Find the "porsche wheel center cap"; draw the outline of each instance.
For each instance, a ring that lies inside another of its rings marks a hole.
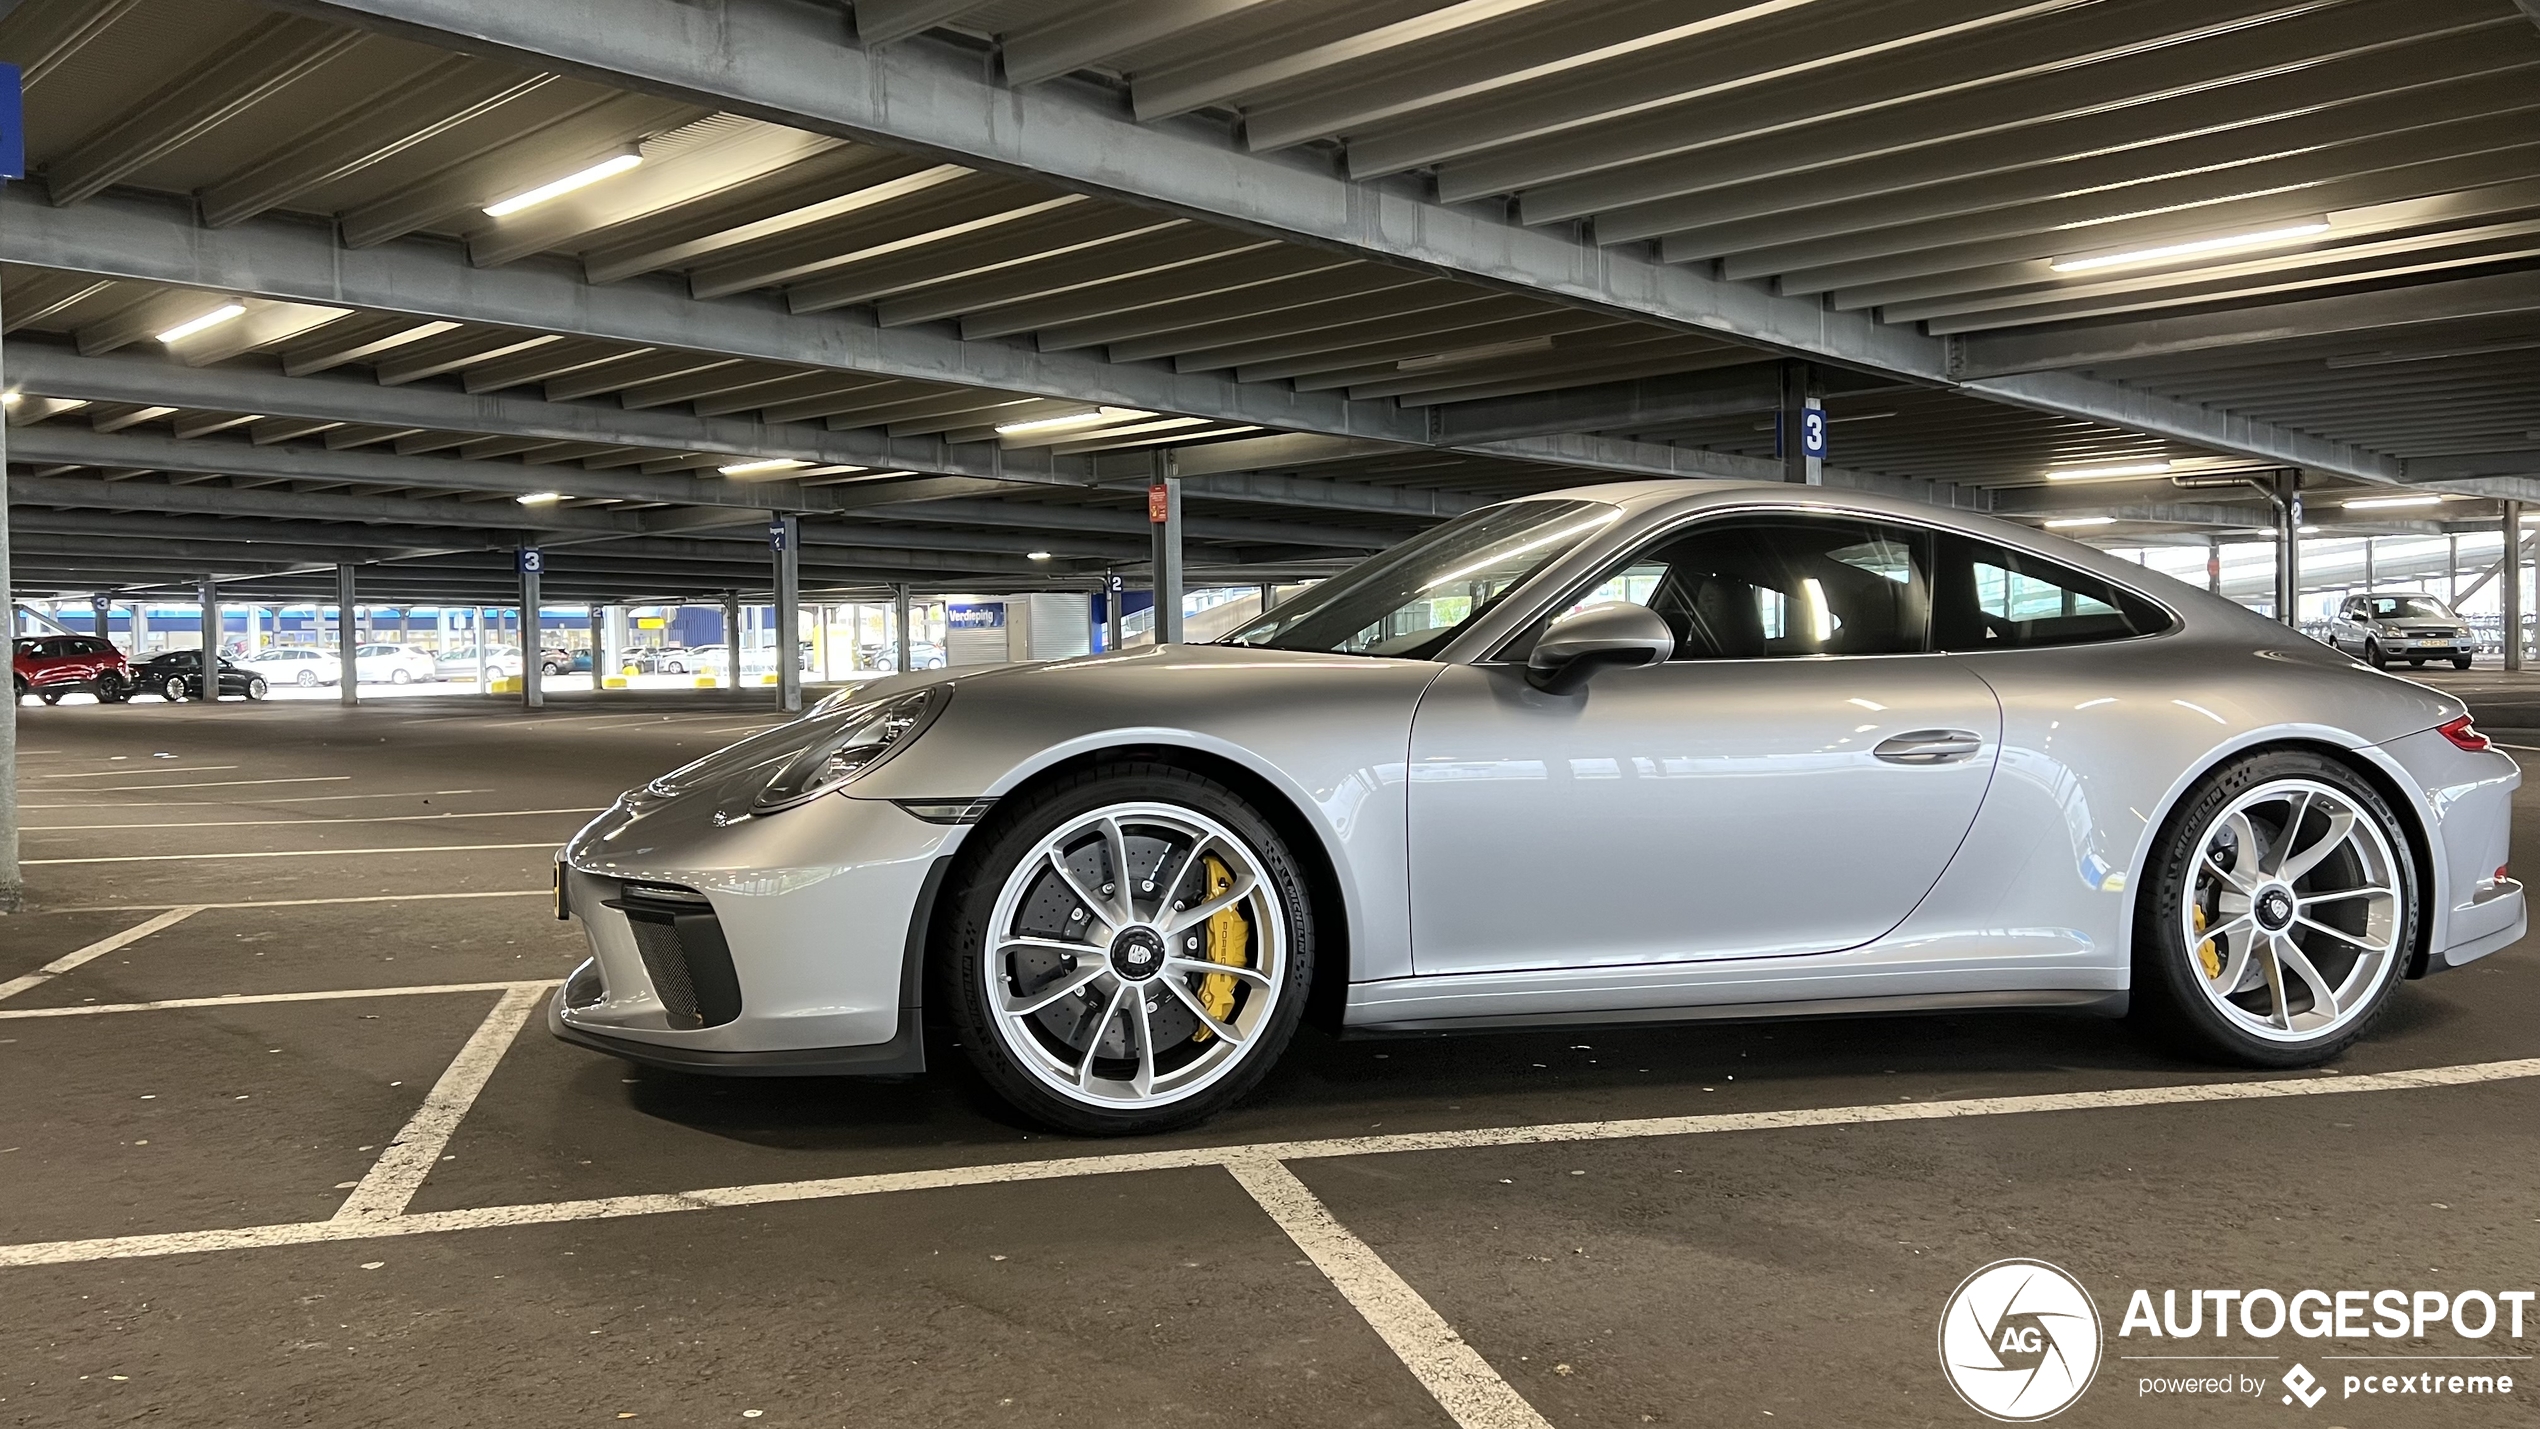
[[[1151,930],[1141,927],[1126,929],[1114,940],[1109,951],[1110,962],[1117,973],[1125,979],[1136,981],[1152,977],[1162,969],[1166,954],[1165,947],[1160,937]]]
[[[2292,922],[2294,910],[2294,899],[2289,891],[2281,887],[2266,889],[2255,901],[2255,916],[2260,925],[2271,931],[2280,931]]]

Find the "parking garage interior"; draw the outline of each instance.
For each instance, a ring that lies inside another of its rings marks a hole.
[[[125,662],[217,649],[259,685],[76,680],[21,691],[0,743],[0,1416],[14,1423],[612,1423],[1955,1424],[1975,1421],[1929,1365],[1932,1319],[1966,1272],[2015,1252],[2142,1284],[2401,1283],[2481,1266],[2540,1276],[2531,1176],[2540,978],[2521,947],[2426,984],[2330,1072],[2263,1078],[2172,1059],[2098,1020],[2030,1013],[1350,1040],[1311,1028],[1255,1096],[1200,1129],[1105,1145],[1030,1126],[950,1068],[907,1079],[708,1078],[624,1065],[544,1036],[535,1012],[585,953],[550,901],[555,847],[624,790],[877,677],[1214,640],[1369,556],[1494,501],[1620,481],[1748,482],[1916,501],[2050,530],[2326,638],[2352,596],[2422,593],[2460,613],[2477,650],[2399,671],[2451,693],[2519,760],[2540,752],[2531,555],[2540,508],[2540,14],[2529,0],[1815,0],[1754,4],[1396,0],[24,0],[0,6],[0,55],[23,84],[24,173],[0,185],[1,570],[16,644]],[[2527,1424],[2536,1376],[2493,1404],[2376,1403],[2374,1424]],[[2126,1379],[2081,1400],[2070,1423],[2211,1422],[2212,1405],[2134,1398]]]

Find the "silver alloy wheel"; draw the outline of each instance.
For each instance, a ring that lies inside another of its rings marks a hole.
[[[992,915],[982,983],[989,1022],[1012,1058],[1046,1086],[1072,1101],[1113,1110],[1153,1109],[1187,1099],[1237,1068],[1273,1014],[1288,976],[1290,931],[1257,852],[1225,826],[1193,809],[1162,803],[1128,801],[1081,814],[1039,841],[1006,875]],[[1211,961],[1212,919],[1231,909],[1243,923],[1239,963]],[[1232,999],[1231,1011],[1212,1010],[1211,997]],[[1228,886],[1212,894],[1206,888],[1222,871]]]
[[[2405,922],[2397,860],[2381,823],[2348,793],[2318,780],[2286,777],[2244,792],[2217,814],[2198,839],[2188,897],[2176,914],[2197,984],[2206,998],[2236,1029],[2272,1042],[2308,1041],[2346,1026],[2369,1009],[2398,953],[2396,939]]]

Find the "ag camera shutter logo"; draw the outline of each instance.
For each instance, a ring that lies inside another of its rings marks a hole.
[[[1961,1282],[1944,1307],[1939,1333],[1939,1352],[1944,1372],[1961,1399],[1980,1413],[2003,1422],[2032,1422],[2049,1418],[2074,1404],[2088,1390],[2102,1356],[2102,1328],[2093,1300],[2075,1279],[2056,1266],[2032,1259],[2009,1259],[1986,1265]]]

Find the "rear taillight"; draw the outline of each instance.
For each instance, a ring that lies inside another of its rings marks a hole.
[[[2472,716],[2465,714],[2460,717],[2437,727],[2437,732],[2463,751],[2480,752],[2491,748],[2491,742],[2486,736],[2475,729]]]

